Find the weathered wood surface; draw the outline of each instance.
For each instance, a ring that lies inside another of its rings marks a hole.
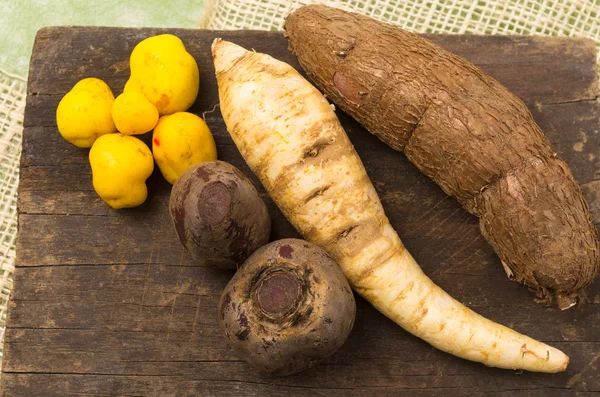
[[[356,325],[346,345],[339,352],[311,370],[286,378],[259,377],[232,353],[219,333],[216,316],[219,293],[233,273],[196,267],[179,243],[167,212],[170,187],[157,172],[149,179],[150,199],[138,209],[114,211],[105,205],[93,192],[87,153],[65,142],[57,132],[54,115],[58,101],[81,77],[102,77],[118,95],[128,76],[128,55],[137,42],[164,29],[69,28],[45,28],[38,33],[32,57],[28,91],[19,194],[19,232],[14,292],[10,304],[1,387],[3,396],[268,396],[369,396],[523,395],[527,396],[586,395],[600,392],[600,282],[589,288],[581,308],[564,312],[534,303],[532,294],[506,277],[496,256],[480,235],[477,222],[401,156],[367,133],[348,117],[338,112],[376,187],[393,225],[427,274],[454,297],[484,315],[564,350],[573,360],[566,373],[548,375],[492,369],[447,355],[411,336],[359,299]],[[568,38],[430,36],[446,48],[477,63],[525,100],[537,121],[583,185],[598,224],[600,220],[600,123],[594,47],[591,41]],[[167,30],[181,37],[201,69],[201,92],[192,112],[210,111],[218,101],[209,48],[213,37],[221,36],[297,65],[281,33]],[[227,134],[218,110],[205,115],[218,143],[219,157],[250,173]],[[272,239],[297,235],[265,195],[273,218]]]

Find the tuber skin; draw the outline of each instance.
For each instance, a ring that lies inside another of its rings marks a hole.
[[[204,266],[219,268],[235,268],[257,249],[268,242],[271,226],[271,220],[266,206],[251,182],[244,174],[232,165],[221,161],[210,161],[201,163],[188,169],[176,180],[170,196],[169,211],[180,241],[196,262]]]
[[[315,245],[300,239],[283,239],[271,243],[259,249],[246,260],[223,291],[219,306],[219,324],[229,344],[235,352],[260,373],[280,376],[292,374],[311,367],[322,359],[335,353],[345,342],[354,324],[356,309],[355,301],[350,287],[337,263],[324,251]]]
[[[552,373],[566,370],[570,358],[559,350],[480,316],[454,299],[427,277],[404,245],[386,217],[383,207],[358,155],[326,98],[292,67],[265,54],[249,51],[231,42],[215,39],[212,50],[219,91],[221,113],[235,144],[246,161],[282,212],[303,237],[327,251],[338,263],[352,288],[381,312],[406,330],[445,352],[490,366]]]
[[[301,7],[286,18],[285,31],[289,46],[310,78],[333,102],[392,148],[405,154],[409,160],[472,214],[479,217],[481,231],[500,258],[509,278],[524,284],[537,293],[538,299],[550,303],[554,298],[562,310],[577,305],[579,292],[593,280],[600,266],[600,249],[597,232],[582,192],[567,165],[555,152],[523,102],[495,80],[467,61],[446,51],[424,38],[367,17],[320,5]]]

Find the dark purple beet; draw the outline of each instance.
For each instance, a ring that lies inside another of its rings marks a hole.
[[[169,206],[171,217],[180,240],[196,262],[205,266],[221,268],[235,268],[257,249],[269,241],[271,223],[267,208],[249,179],[234,166],[222,161],[203,162],[189,169],[178,178],[172,189]]]
[[[337,263],[324,251],[315,245],[299,239],[286,239],[273,242],[259,249],[247,259],[223,291],[219,307],[219,324],[230,346],[259,372],[274,375],[288,375],[310,367],[322,359],[334,353],[343,345],[354,323],[356,308],[354,298],[349,285]]]

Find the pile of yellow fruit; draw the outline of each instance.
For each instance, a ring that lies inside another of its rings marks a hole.
[[[87,78],[80,81],[61,99],[56,112],[58,130],[66,140],[81,148],[91,148],[89,154],[94,188],[100,197],[113,208],[129,208],[142,204],[147,198],[146,180],[154,171],[154,159],[165,179],[172,184],[188,168],[201,162],[217,160],[216,146],[210,130],[202,118],[186,111],[195,101],[199,88],[199,73],[196,61],[186,50],[184,44],[178,37],[168,34],[164,34],[144,39],[134,49],[130,58],[131,75],[121,94],[116,99],[106,83],[96,78]],[[147,133],[152,130],[152,153],[144,142],[133,136]]]

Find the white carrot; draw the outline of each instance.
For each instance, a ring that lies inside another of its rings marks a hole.
[[[250,52],[232,43],[215,39],[212,49],[219,90],[221,111],[229,132],[242,155],[286,217],[306,239],[322,247],[336,259],[354,290],[366,299],[375,307],[406,330],[441,350],[460,357],[495,367],[543,372],[558,372],[566,369],[570,359],[559,350],[482,317],[452,298],[427,277],[404,246],[387,219],[377,194],[356,152],[326,99],[292,67],[265,54]]]

